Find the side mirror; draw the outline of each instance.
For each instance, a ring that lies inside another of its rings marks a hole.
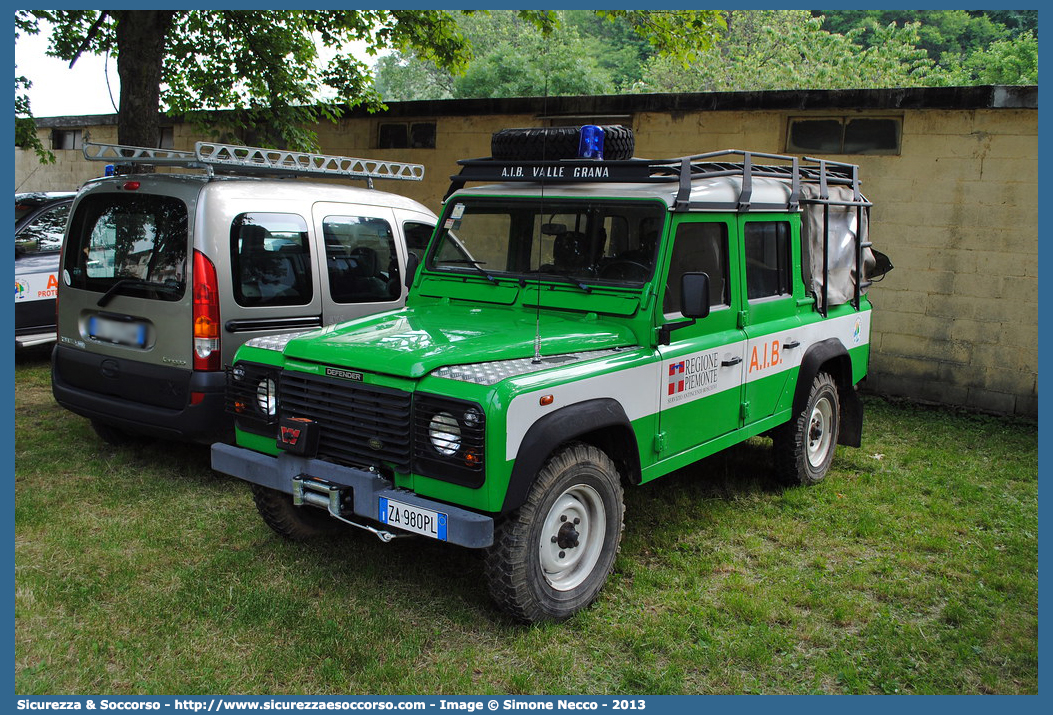
[[[706,273],[684,273],[681,278],[681,313],[687,318],[702,319],[708,316],[710,311],[710,291],[709,278]]]
[[[679,322],[671,323],[660,326],[658,336],[659,344],[669,345],[672,332],[695,324],[697,320],[707,317],[710,313],[709,280],[708,273],[684,273],[681,277],[680,312],[687,320]]]
[[[420,258],[415,252],[409,251],[407,256],[405,276],[404,284],[408,289],[412,284],[420,264]]]

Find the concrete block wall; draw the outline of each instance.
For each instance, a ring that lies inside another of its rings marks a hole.
[[[921,111],[904,113],[901,156],[859,159],[866,192],[876,204],[872,210],[872,241],[891,257],[896,269],[871,290],[875,306],[873,368],[868,387],[878,392],[1002,413],[1038,416],[1038,347],[1037,340],[1038,242],[1037,111],[994,109],[965,111]]]
[[[872,368],[866,387],[875,392],[999,413],[1037,417],[1038,113],[1036,107],[927,107],[929,94],[899,94],[891,93],[755,93],[731,111],[719,107],[739,100],[705,96],[689,109],[691,95],[671,108],[668,100],[655,98],[573,98],[583,114],[603,104],[613,113],[631,117],[638,156],[661,158],[728,149],[783,153],[789,116],[865,113],[897,116],[902,119],[902,147],[898,155],[829,157],[859,164],[865,193],[872,202],[871,238],[876,248],[889,255],[896,268],[869,292],[875,307],[872,342]],[[376,188],[409,196],[438,211],[458,159],[488,156],[492,132],[508,127],[541,126],[539,100],[521,99],[490,103],[479,100],[407,103],[389,116],[357,113],[336,124],[325,123],[317,128],[323,153],[421,163],[427,167],[424,182],[376,181]],[[41,167],[32,153],[16,149],[16,185],[26,190],[70,190],[101,173],[101,165],[83,160],[80,150],[57,152],[57,164]],[[436,121],[435,149],[374,150],[380,121]],[[184,149],[207,137],[195,136],[188,125],[175,125],[175,146]],[[94,141],[115,142],[114,125],[91,126]],[[824,113],[824,101],[839,105]]]

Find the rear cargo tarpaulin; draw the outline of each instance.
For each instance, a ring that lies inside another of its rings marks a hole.
[[[862,262],[863,281],[859,283],[859,295],[865,293],[874,278],[878,278],[879,262],[869,244],[869,205],[862,205],[851,187],[830,185],[825,188],[829,196],[821,196],[821,185],[805,182],[801,185],[802,223],[802,262],[805,284],[815,295],[819,309],[825,312],[829,306],[837,306],[856,298],[857,263]],[[824,292],[824,254],[826,258],[826,289]]]

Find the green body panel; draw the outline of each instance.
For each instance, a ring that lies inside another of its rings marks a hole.
[[[827,320],[851,321],[871,309],[864,296],[858,311],[848,304],[833,308],[826,320],[818,313],[801,277],[800,216],[789,212],[739,216],[736,212],[667,214],[652,279],[635,287],[592,286],[589,292],[559,280],[514,280],[502,275],[493,280],[469,269],[453,275],[420,268],[404,308],[316,330],[289,341],[282,351],[243,346],[236,359],[322,375],[327,365],[360,372],[366,384],[476,403],[485,415],[485,480],[477,487],[465,486],[432,476],[392,472],[395,485],[431,499],[490,513],[501,511],[517,456],[516,445],[535,418],[547,414],[538,399],[551,392],[554,411],[583,400],[630,393],[625,403],[639,455],[641,480],[650,481],[790,420],[797,385],[800,355],[788,352],[786,338]],[[662,311],[674,235],[680,225],[690,223],[722,223],[727,229],[730,290],[727,301],[692,326],[672,331],[668,345],[659,345],[658,327],[684,319]],[[792,238],[792,294],[750,302],[746,293],[742,230],[746,221],[788,221]],[[438,368],[532,358],[538,348],[544,357],[620,349],[613,353],[520,374],[485,384],[436,375]],[[275,439],[238,430],[238,444],[260,452],[277,454]],[[866,375],[869,358],[868,341],[850,349],[853,385]],[[667,399],[682,390],[691,398],[682,402]]]
[[[508,306],[443,299],[418,299],[410,307],[327,327],[291,341],[285,349],[286,358],[325,365],[348,366],[360,371],[418,379],[437,368],[449,365],[529,357],[533,356],[537,319],[536,311],[521,304]],[[541,341],[542,353],[550,355],[631,345],[635,341],[631,329],[612,321],[575,313],[545,311]],[[481,291],[489,290],[489,285],[476,286]]]

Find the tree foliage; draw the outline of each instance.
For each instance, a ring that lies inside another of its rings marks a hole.
[[[1038,84],[1037,54],[1038,12],[1033,10],[1011,11],[969,11],[961,10],[891,11],[868,10],[864,11],[832,11],[823,16],[823,29],[852,37],[855,43],[866,50],[880,46],[885,38],[872,29],[878,26],[915,24],[917,28],[917,47],[925,50],[934,67],[926,74],[926,82],[935,86],[991,84]]]
[[[972,53],[963,62],[948,69],[940,79],[942,84],[948,85],[998,84],[1003,85],[1029,85],[1038,83],[1038,40],[1032,31],[1028,31],[1015,38],[997,41],[986,48]]]
[[[16,64],[15,89],[15,146],[33,150],[42,163],[53,163],[55,159],[54,155],[43,146],[37,134],[27,90],[32,86],[32,82],[24,75],[18,75]],[[35,20],[27,11],[16,11],[15,18],[15,41],[17,42],[21,34],[34,35],[39,33],[39,29]]]
[[[917,25],[855,28],[845,36],[823,31],[821,18],[812,17],[808,11],[782,10],[726,11],[727,36],[686,68],[665,58],[651,58],[642,80],[635,88],[640,91],[683,92],[912,86],[923,84],[933,64],[916,45]],[[871,32],[881,40],[862,50],[853,43],[861,32]]]
[[[917,23],[918,27],[917,46],[926,51],[930,59],[937,61],[948,53],[963,57],[972,52],[988,46],[993,42],[1007,38],[1011,32],[1004,25],[991,19],[987,13],[961,10],[844,10],[829,12],[812,11],[823,18],[823,29],[833,33],[847,35],[854,32],[853,39],[859,45],[866,48],[872,47],[882,39],[869,29],[894,24],[901,26]]]
[[[441,67],[456,71],[466,67],[470,49],[448,11],[397,10],[270,11],[266,10],[118,11],[62,10],[58,11],[17,11],[24,32],[45,20],[54,24],[49,54],[73,62],[82,52],[116,55],[122,85],[121,107],[118,116],[118,140],[123,143],[153,146],[157,139],[159,110],[182,115],[213,132],[216,137],[232,141],[252,139],[265,144],[309,149],[317,144],[311,127],[321,120],[335,120],[345,108],[363,105],[375,110],[383,104],[372,87],[369,67],[351,55],[351,43],[363,43],[371,56],[388,49],[409,50]],[[544,25],[547,14],[535,10],[536,21]]]
[[[457,18],[458,27],[471,44],[473,58],[464,74],[454,75],[410,53],[383,58],[376,65],[376,88],[383,97],[390,100],[595,94],[612,93],[630,85],[639,78],[645,58],[659,53],[682,62],[715,43],[723,27],[723,17],[714,11],[607,11],[562,11],[551,16],[551,24],[544,27],[514,11],[470,12]]]

